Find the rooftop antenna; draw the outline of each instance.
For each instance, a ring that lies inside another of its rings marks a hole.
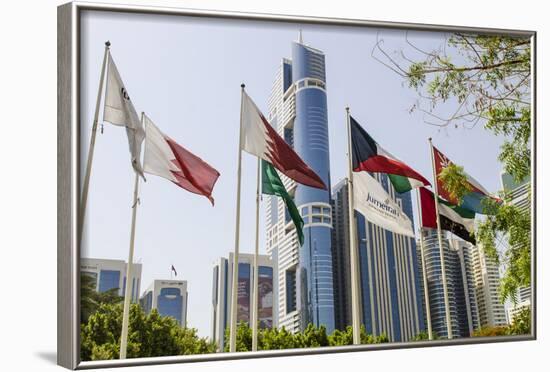
[[[302,44],[303,44],[303,42],[302,29],[299,29],[299,43]]]

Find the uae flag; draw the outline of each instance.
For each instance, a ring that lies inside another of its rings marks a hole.
[[[386,173],[396,191],[400,193],[409,191],[413,188],[429,185],[431,184],[420,174],[382,148],[361,126],[357,121],[350,116],[352,149],[353,171],[357,172],[361,171],[381,173]]]
[[[448,231],[468,242],[475,244],[474,229],[474,224],[475,212],[454,205],[439,198],[439,202],[438,206],[441,226],[441,229]],[[420,190],[422,217],[422,227],[437,229],[437,224],[435,208],[434,197],[432,192],[423,187]]]
[[[292,198],[287,191],[276,170],[270,163],[262,159],[262,193],[265,194],[278,196],[282,198],[292,219],[296,229],[300,245],[303,245],[304,239],[303,229],[304,223]]]
[[[187,191],[207,197],[214,206],[214,200],[212,196],[212,191],[220,173],[200,158],[187,150],[160,131],[149,118],[145,115],[145,128],[146,134],[144,156],[144,172],[166,178]]]
[[[145,136],[144,129],[117,68],[109,52],[108,59],[108,69],[105,98],[103,120],[114,125],[125,127],[127,135],[131,157],[131,163],[135,171],[143,177],[143,170],[140,163],[141,153],[141,146]]]
[[[499,199],[495,198],[476,180],[468,174],[466,173],[467,180],[470,190],[463,198],[461,203],[450,195],[450,194],[447,190],[446,184],[440,179],[440,175],[444,168],[454,163],[441,152],[437,148],[433,147],[433,153],[436,172],[438,194],[451,203],[481,214],[485,214],[483,206],[483,200],[486,198],[492,198],[498,201]]]
[[[326,189],[325,183],[296,153],[277,133],[269,123],[246,92],[242,93],[242,113],[240,133],[241,137],[241,149],[270,163],[283,174],[301,184],[322,189]]]

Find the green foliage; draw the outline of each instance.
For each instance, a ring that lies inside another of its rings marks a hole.
[[[512,323],[509,327],[509,334],[516,335],[525,335],[531,333],[531,307],[527,306],[521,309],[513,318]]]
[[[280,329],[258,329],[258,350],[266,350],[289,349],[353,345],[353,336],[352,327],[348,326],[345,331],[337,330],[328,335],[324,326],[316,327],[310,323],[303,332],[293,333],[288,332],[284,327]],[[250,351],[252,343],[252,332],[246,323],[240,323],[237,330],[236,345],[237,352],[246,351]],[[362,344],[372,344],[389,342],[388,337],[384,334],[377,337],[366,333],[364,326],[362,326],[360,338]],[[229,352],[229,329],[226,329],[225,335],[224,350]]]
[[[155,308],[147,316],[138,304],[132,304],[130,310],[128,344],[127,354],[128,358],[165,356],[176,355],[213,353],[217,350],[215,344],[197,336],[197,330],[180,327],[174,318],[160,316]],[[119,357],[120,338],[122,323],[122,304],[101,304],[96,312],[90,316],[87,323],[81,325],[81,360],[96,360],[115,359]]]
[[[479,124],[495,135],[504,138],[498,158],[504,168],[518,183],[531,175],[531,47],[529,38],[455,33],[448,37],[444,47],[431,51],[423,50],[407,40],[415,56],[408,56],[402,51],[403,62],[395,60],[377,44],[376,48],[391,62],[387,65],[406,79],[410,87],[418,91],[420,99],[411,109],[422,111],[427,123],[442,128],[462,126],[467,129]],[[531,218],[529,210],[522,210],[506,203],[510,198],[504,198],[506,202],[500,205],[488,200],[486,207],[488,217],[477,227],[476,238],[482,245],[486,253],[504,266],[505,270],[501,285],[501,298],[515,300],[515,294],[520,286],[530,286],[531,268]],[[469,189],[462,167],[454,165],[443,170],[441,177],[455,202],[460,202]],[[508,240],[508,249],[500,255],[497,249],[497,241],[503,237]],[[449,104],[452,108],[452,115],[443,114],[449,112]]]
[[[82,274],[81,279],[80,293],[81,297],[81,324],[86,323],[91,314],[96,312],[101,304],[114,304],[123,302],[123,297],[118,295],[118,287],[104,292],[96,292],[96,279],[90,275]]]
[[[443,183],[446,190],[449,194],[451,198],[460,204],[462,201],[465,195],[471,192],[471,187],[468,181],[465,173],[463,167],[457,165],[452,163],[442,169],[442,170],[438,177]]]
[[[507,335],[529,335],[531,332],[531,310],[528,306],[521,309],[514,317],[511,324],[506,326],[490,327],[484,327],[475,331],[473,337],[489,337]]]
[[[427,331],[423,331],[413,337],[411,341],[425,341],[429,340],[429,334]],[[437,334],[433,333],[433,339],[435,340],[439,339],[439,336]]]

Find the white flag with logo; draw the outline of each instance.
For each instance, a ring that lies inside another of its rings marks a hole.
[[[108,70],[106,86],[105,101],[103,120],[118,126],[123,126],[126,128],[132,165],[136,172],[143,177],[143,170],[141,164],[141,145],[146,135],[141,122],[131,100],[110,53],[109,52]]]
[[[353,186],[354,208],[363,215],[370,222],[382,228],[398,234],[414,237],[414,233],[412,223],[408,216],[404,213],[399,205],[395,202],[378,181],[371,176],[368,172],[353,172]]]

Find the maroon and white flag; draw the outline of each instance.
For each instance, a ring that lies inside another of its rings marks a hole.
[[[326,186],[322,180],[277,133],[251,99],[244,91],[242,97],[242,114],[240,131],[242,148],[241,149],[270,163],[283,174],[299,183],[309,186],[326,190]]]
[[[215,184],[220,174],[219,172],[201,159],[187,150],[160,131],[146,115],[144,118],[146,135],[145,139],[144,162],[144,172],[166,178],[187,191],[207,197],[214,206],[214,201],[212,193]]]

